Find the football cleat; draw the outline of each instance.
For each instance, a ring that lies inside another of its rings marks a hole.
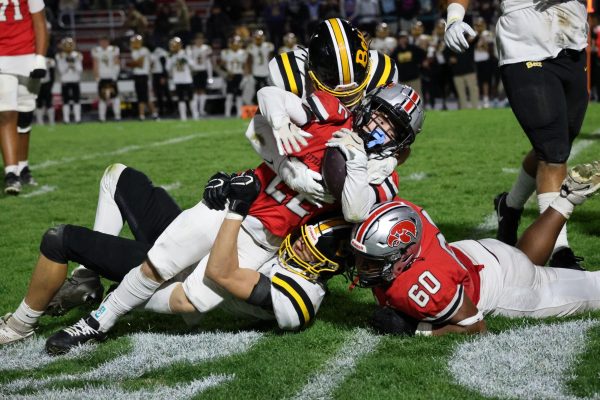
[[[38,185],[36,181],[34,179],[28,166],[26,166],[21,172],[19,176],[22,185],[27,185],[36,186]]]
[[[104,290],[99,277],[95,272],[84,268],[75,269],[71,277],[67,278],[59,290],[50,302],[45,313],[52,316],[59,316],[63,315],[72,309],[79,306],[88,304],[91,305],[99,304],[101,302]]]
[[[106,333],[99,331],[99,322],[90,315],[81,319],[76,323],[55,333],[47,339],[45,347],[47,353],[51,355],[59,355],[67,353],[73,348],[77,347],[89,342],[101,342],[105,340],[107,336]]]
[[[549,267],[558,268],[571,269],[576,270],[585,271],[585,268],[580,263],[585,259],[582,257],[576,256],[573,252],[568,246],[557,251],[552,257],[549,263]]]
[[[5,185],[4,192],[8,195],[17,195],[20,193],[21,189],[21,182],[18,176],[12,172],[5,175],[5,180],[4,178]]]
[[[0,345],[4,345],[25,339],[33,335],[34,329],[27,325],[21,323],[15,319],[10,317],[13,315],[10,312],[0,319]],[[9,324],[9,319],[11,319],[10,325]]]
[[[504,192],[495,197],[494,202],[494,207],[497,215],[498,225],[497,236],[496,234],[497,239],[509,245],[514,246],[517,242],[517,233],[520,220],[523,209],[517,209],[509,207],[506,203],[506,200],[508,193]]]
[[[562,184],[560,192],[560,196],[565,198],[575,205],[580,205],[588,198],[595,194],[600,188],[600,161],[595,161],[588,164],[581,164],[571,168]]]

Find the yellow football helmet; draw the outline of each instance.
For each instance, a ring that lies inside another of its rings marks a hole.
[[[303,225],[299,231],[288,235],[283,242],[279,250],[279,259],[282,266],[288,270],[309,280],[314,281],[321,279],[327,279],[333,275],[344,272],[344,258],[350,252],[345,250],[353,224],[346,222],[341,216]],[[300,252],[306,254],[301,256]]]

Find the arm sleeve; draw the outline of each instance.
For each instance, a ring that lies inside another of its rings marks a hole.
[[[268,86],[261,89],[257,92],[257,98],[261,112],[271,124],[276,123],[283,117],[288,116],[295,125],[302,126],[309,122],[309,118],[300,98],[293,94],[273,86]]]
[[[31,14],[40,12],[45,8],[44,1],[42,0],[28,0],[28,5],[29,11]]]
[[[377,199],[375,193],[370,187],[368,182],[367,161],[365,156],[364,162],[355,160],[346,162],[346,177],[343,188],[341,201],[343,214],[346,221],[354,223],[362,222],[367,216],[372,206],[376,203]]]

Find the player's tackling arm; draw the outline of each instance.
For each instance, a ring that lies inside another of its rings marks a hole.
[[[476,32],[467,24],[463,20],[469,4],[469,0],[455,0],[448,4],[447,12],[446,31],[444,37],[445,44],[454,52],[461,53],[469,48],[469,43],[465,35],[472,37],[476,37]]]
[[[484,333],[487,329],[483,316],[467,295],[465,295],[463,302],[456,314],[449,320],[447,324],[439,326],[434,326],[431,332],[433,336],[440,336],[451,333],[467,334]]]

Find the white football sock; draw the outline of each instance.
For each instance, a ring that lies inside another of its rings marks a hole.
[[[241,96],[238,96],[236,99],[236,106],[237,116],[240,117],[241,117],[242,113],[242,109],[243,101]]]
[[[14,318],[21,323],[33,328],[37,325],[39,318],[43,315],[44,311],[37,311],[30,308],[26,303],[24,298],[12,316]]]
[[[6,166],[4,170],[5,170],[5,175],[11,173],[18,174],[18,165],[10,165]]]
[[[75,122],[80,122],[81,120],[81,104],[79,103],[77,103],[73,105],[74,115]]]
[[[187,107],[185,102],[183,101],[179,101],[178,104],[178,106],[180,118],[181,121],[186,121],[187,119]]]
[[[206,94],[200,94],[199,97],[199,111],[201,115],[205,115],[206,113],[205,109],[206,101]]]
[[[121,104],[120,99],[119,97],[115,97],[112,101],[112,107],[115,119],[118,120],[122,119],[121,118]]]
[[[548,192],[548,193],[537,194],[538,203],[540,214],[544,212],[550,205],[560,194],[559,192]],[[567,235],[567,225],[565,224],[561,230],[557,238],[556,242],[554,246],[553,254],[557,251],[561,249],[569,246]]]
[[[47,111],[48,119],[50,124],[53,125],[55,124],[55,109],[52,107],[50,107]]]
[[[35,111],[36,123],[39,125],[43,125],[44,123],[44,109],[42,108],[37,108]]]
[[[24,168],[27,167],[28,167],[28,160],[24,160],[26,161],[19,161],[18,164],[17,169],[18,167],[18,175],[20,175]]]
[[[101,121],[105,121],[106,119],[107,106],[106,101],[102,100],[99,100],[98,104],[99,120]]]
[[[228,94],[226,95],[225,104],[225,115],[226,117],[230,117],[231,115],[231,110],[233,103],[233,94]]]
[[[521,166],[517,179],[508,194],[506,201],[507,206],[516,209],[523,209],[525,204],[528,199],[534,192],[536,188],[536,178],[529,175]]]
[[[69,104],[65,104],[62,106],[63,122],[65,123],[69,123],[70,121],[70,106]]]
[[[108,296],[104,300],[97,310],[93,311],[91,315],[99,322],[100,326],[99,331],[106,332],[111,329],[120,317],[147,301],[155,292],[160,287],[161,283],[155,281],[145,276],[142,271],[140,265],[130,271],[124,278],[117,288]]]
[[[143,308],[145,310],[154,312],[162,314],[174,314],[170,307],[170,298],[173,292],[177,286],[181,284],[180,282],[171,282],[160,287],[144,305]]]
[[[197,96],[194,96],[194,97],[190,103],[190,107],[193,119],[196,120],[199,118],[198,105],[198,103]]]

